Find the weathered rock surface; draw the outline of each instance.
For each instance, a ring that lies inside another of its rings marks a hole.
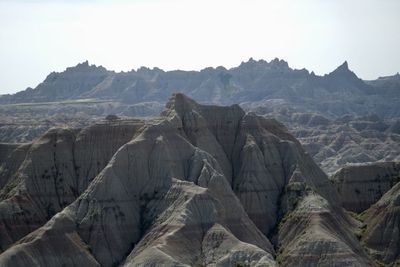
[[[93,99],[112,100],[130,104],[153,101],[165,103],[170,95],[175,92],[184,93],[200,102],[216,104],[237,104],[262,100],[283,100],[302,112],[317,112],[329,117],[334,117],[350,114],[361,116],[371,113],[388,118],[399,117],[400,93],[400,83],[392,82],[382,82],[382,78],[375,81],[365,82],[358,78],[349,68],[346,61],[331,73],[324,76],[318,76],[303,69],[299,70],[290,68],[287,62],[277,59],[270,61],[248,59],[239,66],[229,69],[222,67],[204,69],[200,71],[164,71],[158,68],[149,69],[144,67],[128,72],[122,72],[118,73],[94,66],[84,62],[74,67],[68,68],[63,73],[52,73],[40,84],[35,89],[29,88],[13,95],[7,95],[0,97],[0,104],[42,102],[78,99]]]
[[[54,215],[76,199],[82,193],[97,174],[105,167],[112,156],[121,146],[131,139],[138,129],[144,125],[142,121],[134,120],[119,122],[103,122],[81,130],[77,129],[52,129],[31,144],[19,146],[10,154],[0,167],[0,181],[2,186],[0,193],[0,249],[3,250],[17,240],[41,226]]]
[[[0,162],[0,190],[6,190],[3,188],[17,171],[21,164],[24,160],[27,152],[32,144],[10,144],[2,143],[2,159]],[[7,186],[10,188],[15,186],[15,183],[12,183]]]
[[[317,113],[305,113],[299,112],[288,105],[288,103],[276,103],[269,101],[262,101],[259,103],[249,103],[242,105],[246,110],[257,112],[257,114],[275,118],[284,124],[289,130],[301,143],[307,151],[326,173],[333,174],[342,167],[354,165],[361,163],[366,163],[394,161],[400,161],[400,131],[398,119],[383,119],[375,115],[356,117],[349,115],[344,116],[334,119],[329,119]]]
[[[394,187],[389,190],[377,203],[372,206],[362,215],[362,219],[364,222],[362,240],[371,255],[383,264],[392,264],[397,267],[400,263],[400,183],[397,183]]]
[[[73,100],[62,102],[40,103],[32,103],[17,105],[0,105],[0,142],[13,143],[24,143],[31,142],[36,138],[40,137],[51,128],[60,128],[64,127],[75,128],[83,128],[102,120],[109,115],[118,115],[120,118],[127,119],[134,117],[140,119],[158,116],[163,109],[164,105],[157,102],[145,102],[134,104],[129,104],[113,101],[98,101],[91,99],[81,99],[79,100]]]
[[[109,72],[105,69],[101,67],[89,66],[88,61],[81,63],[74,67],[67,68],[62,74],[54,72],[50,73],[42,83],[38,85],[35,89],[29,88],[12,96],[8,95],[2,97],[5,102],[18,103],[44,102],[64,100],[73,98],[81,94],[83,90],[94,87],[106,78]]]
[[[0,164],[1,164],[8,158],[12,151],[16,149],[20,144],[14,143],[16,144],[10,143],[0,143]]]
[[[400,162],[384,162],[382,163],[374,163],[363,165],[345,167],[334,174],[331,178],[341,198],[343,206],[346,209],[353,212],[359,213],[369,208],[373,204],[377,202],[383,195],[397,183],[400,182]]]
[[[365,253],[352,231],[356,226],[351,220],[320,196],[309,190],[305,195],[296,205],[295,209],[286,215],[288,217],[282,223],[279,230],[279,248],[278,262],[283,266],[375,266]]]
[[[158,68],[150,69],[144,67],[127,72],[116,73],[84,62],[59,73],[52,73],[39,85],[34,89],[28,89],[12,95],[0,96],[0,142],[30,142],[35,138],[40,136],[52,127],[84,127],[110,114],[115,114],[119,116],[152,117],[158,116],[171,93],[182,92],[202,103],[231,105],[239,104],[247,111],[254,111],[262,115],[273,116],[286,125],[291,133],[302,143],[313,158],[327,174],[332,174],[342,167],[356,163],[400,160],[400,79],[398,74],[371,81],[363,81],[356,76],[345,62],[330,74],[319,76],[304,70],[291,69],[286,61],[276,59],[269,62],[251,59],[237,67],[229,69],[222,67],[204,69],[200,71],[164,71]]]
[[[274,247],[266,236],[273,237],[274,245],[281,248],[278,260],[285,266],[367,266],[372,265],[352,231],[358,225],[342,209],[335,189],[328,179],[302,148],[299,142],[278,122],[245,112],[237,105],[227,107],[203,106],[181,94],[175,94],[168,103],[160,118],[149,121],[131,137],[130,141],[121,147],[85,189],[81,186],[78,198],[54,216],[43,226],[22,238],[0,255],[0,266],[86,265],[90,266],[277,266]],[[61,144],[68,144],[69,134],[64,134],[64,141],[56,145],[64,153],[70,153]],[[86,181],[86,176],[80,176],[75,182]],[[60,195],[69,200],[69,193]]]

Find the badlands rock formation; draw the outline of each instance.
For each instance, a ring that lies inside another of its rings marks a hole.
[[[9,247],[0,256],[0,266],[249,266],[375,266],[363,249],[354,232],[361,225],[342,209],[340,199],[333,185],[296,140],[276,121],[245,112],[238,106],[221,107],[200,105],[181,94],[174,94],[159,118],[148,121],[141,127],[120,121],[120,127],[125,127],[123,139],[117,128],[111,127],[118,137],[108,136],[100,142],[102,148],[115,139],[120,140],[106,152],[80,150],[79,158],[72,153],[79,147],[75,137],[81,135],[83,131],[54,129],[29,146],[26,158],[11,181],[19,181],[16,188],[2,190],[4,214],[17,219],[19,210],[13,207],[27,202],[26,210],[42,214],[47,223],[35,230],[40,224],[23,226],[30,229],[23,232],[6,224],[7,218],[3,219],[3,235],[21,238],[14,244],[4,242],[3,247]],[[75,175],[74,164],[68,165],[71,161],[78,166],[79,175]],[[49,203],[53,208],[52,213],[46,213]],[[98,145],[97,138],[87,138]],[[52,166],[43,166],[50,161]]]
[[[362,218],[364,222],[362,241],[368,249],[368,251],[373,257],[386,264],[396,266],[400,266],[400,229],[399,231],[400,223],[400,181],[392,188],[375,204],[371,207],[363,214]]]
[[[143,126],[143,121],[126,121],[122,124],[118,122],[108,122],[100,123],[84,129],[72,129],[54,128],[32,143],[19,146],[9,153],[8,157],[0,161],[0,201],[0,252],[6,249],[14,242],[41,226],[54,215],[75,200],[86,188],[93,179],[106,165],[118,148],[131,139],[137,130]],[[3,155],[3,144],[0,148]]]
[[[384,266],[398,266],[400,263],[400,234],[399,230],[400,224],[400,162],[387,162],[385,163],[377,163],[355,166],[350,166],[342,169],[336,173],[331,177],[336,187],[343,202],[343,206],[350,211],[358,213],[353,215],[359,222],[358,229],[356,233],[366,251],[379,263]]]
[[[383,119],[375,115],[356,117],[351,115],[347,115],[334,119],[330,119],[317,113],[307,113],[299,112],[286,103],[280,102],[276,103],[272,101],[258,101],[260,102],[248,103],[242,105],[245,110],[253,111],[260,115],[274,118],[286,125],[289,130],[301,143],[307,151],[326,173],[332,174],[342,167],[360,163],[394,161],[400,161],[400,119]]]
[[[345,167],[334,174],[331,178],[342,200],[343,206],[347,210],[359,213],[369,208],[373,204],[377,202],[387,191],[400,181],[400,162],[384,162],[382,163],[374,163],[365,165],[351,166]]]
[[[55,127],[59,127],[82,128],[92,124],[99,120],[103,119],[111,114],[115,114],[122,118],[145,118],[158,116],[164,106],[157,102],[145,102],[129,105],[113,101],[99,101],[87,99],[83,100],[45,103],[39,103],[15,105],[0,105],[0,142],[19,143],[30,142],[44,134],[48,129]]]
[[[145,102],[154,102],[165,103],[173,92],[182,92],[199,102],[217,104],[238,104],[263,100],[285,101],[301,112],[316,112],[332,118],[348,114],[362,116],[372,113],[376,114],[383,118],[400,117],[400,83],[396,77],[387,77],[372,81],[366,82],[358,78],[349,68],[346,62],[327,75],[319,76],[304,69],[299,70],[290,68],[287,62],[277,59],[268,61],[250,59],[236,67],[229,69],[223,67],[211,68],[206,68],[200,71],[164,71],[158,68],[149,69],[144,67],[127,72],[116,73],[84,62],[59,73],[52,73],[40,84],[34,89],[30,88],[12,95],[5,95],[0,98],[0,104],[31,103],[48,102],[85,99],[111,100],[128,104],[135,104]]]
[[[342,167],[357,163],[400,160],[400,74],[369,81],[360,80],[350,69],[346,61],[329,74],[322,76],[317,75],[304,69],[298,70],[290,68],[287,62],[277,59],[268,61],[250,59],[236,67],[228,69],[221,67],[204,69],[200,71],[164,71],[158,68],[150,69],[144,67],[127,72],[116,72],[84,62],[59,73],[52,73],[34,89],[30,88],[12,95],[0,96],[0,142],[29,142],[43,134],[52,127],[63,127],[82,128],[110,114],[115,114],[121,117],[129,116],[145,118],[158,116],[171,94],[175,92],[181,92],[202,103],[230,105],[238,104],[247,111],[254,111],[258,114],[276,118],[286,126],[289,130],[305,147],[307,151],[326,173],[332,174]]]

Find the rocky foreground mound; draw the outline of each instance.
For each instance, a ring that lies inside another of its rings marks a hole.
[[[120,121],[116,124],[97,125],[81,130],[53,129],[33,143],[18,147],[5,159],[1,158],[0,178],[2,182],[0,210],[0,239],[1,245],[0,266],[376,266],[375,259],[389,264],[395,261],[399,250],[396,245],[387,246],[383,238],[378,244],[372,237],[379,222],[370,220],[365,236],[361,239],[358,232],[362,226],[362,222],[353,218],[342,207],[341,200],[333,184],[304,150],[296,139],[278,122],[245,112],[237,105],[225,107],[199,105],[182,94],[174,94],[159,118],[144,122]],[[388,191],[366,214],[389,213],[397,216],[395,192]],[[384,226],[395,232],[399,225],[398,220]],[[368,246],[368,255],[363,244]]]

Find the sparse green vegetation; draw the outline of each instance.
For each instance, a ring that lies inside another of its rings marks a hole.
[[[275,258],[277,263],[280,264],[282,264],[283,258],[283,248],[281,247],[280,246],[277,250],[276,254],[276,258]]]
[[[280,221],[278,225],[278,229],[280,230],[283,226],[285,223],[286,222],[293,216],[293,211],[289,211],[285,213],[283,217]]]
[[[90,253],[92,253],[92,250],[90,245],[86,243],[84,245],[85,250],[89,252]]]
[[[237,261],[234,266],[237,267],[249,267],[250,265],[249,264],[242,261]]]
[[[17,179],[11,179],[4,187],[4,191],[2,191],[6,194],[7,194],[13,190],[18,184],[18,183]]]
[[[363,222],[363,213],[354,213],[356,212],[347,211],[347,212],[350,216],[358,221]]]

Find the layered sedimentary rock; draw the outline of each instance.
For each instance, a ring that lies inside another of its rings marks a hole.
[[[283,266],[374,266],[374,263],[370,260],[355,236],[353,232],[357,225],[357,223],[341,213],[336,207],[331,204],[319,195],[312,192],[307,192],[304,197],[299,199],[294,210],[288,213],[281,223],[279,231],[279,239],[278,262]],[[297,191],[299,185],[296,185],[296,191]]]
[[[52,129],[31,144],[21,145],[11,152],[0,168],[0,181],[2,186],[0,193],[0,249],[3,250],[22,237],[41,226],[54,215],[75,200],[86,188],[93,179],[106,165],[117,149],[128,141],[143,124],[142,121],[133,120],[121,122],[103,122],[81,130],[77,129],[62,129],[56,128]]]
[[[377,203],[372,206],[363,214],[362,219],[364,222],[362,240],[370,254],[379,261],[385,264],[392,264],[397,267],[400,263],[400,183],[398,183],[386,193],[382,197]]]
[[[364,115],[372,112],[382,117],[399,117],[399,100],[400,82],[382,82],[388,80],[393,81],[397,79],[379,79],[375,81],[365,82],[358,78],[349,68],[346,62],[327,75],[319,76],[304,69],[293,69],[283,60],[275,59],[268,62],[264,60],[255,60],[251,58],[246,62],[242,62],[239,66],[229,69],[223,67],[211,68],[206,68],[200,71],[164,71],[158,68],[149,69],[144,67],[127,72],[116,73],[84,62],[59,73],[52,73],[40,84],[34,89],[30,88],[12,95],[0,96],[0,103],[5,104],[20,103],[43,102],[78,99],[94,99],[111,100],[131,104],[153,101],[165,103],[170,95],[175,92],[184,93],[201,102],[216,104],[229,104],[267,100],[281,100],[285,101],[302,112],[317,112],[329,117],[335,117],[347,114]]]
[[[384,119],[376,115],[360,116],[345,115],[335,119],[324,116],[319,113],[300,112],[287,102],[265,101],[247,103],[242,105],[245,110],[256,112],[259,115],[276,118],[288,128],[289,132],[295,136],[301,143],[307,151],[326,173],[333,174],[341,168],[347,166],[363,163],[367,163],[393,161],[400,161],[400,131],[398,119]]]
[[[399,218],[400,176],[400,162],[386,162],[384,163],[373,163],[362,165],[345,167],[333,175],[331,179],[337,189],[343,204],[343,207],[352,212],[353,217],[357,220],[353,229],[365,250],[377,263],[383,265],[396,266],[400,263],[399,258],[400,248],[399,243],[400,237],[399,232],[400,222]]]
[[[0,96],[0,142],[30,142],[35,138],[40,136],[50,128],[68,126],[73,128],[87,126],[97,119],[112,114],[120,116],[153,117],[158,115],[171,93],[182,92],[203,103],[231,105],[239,103],[245,110],[254,111],[262,115],[273,116],[286,125],[291,133],[302,143],[313,158],[325,172],[332,174],[342,167],[356,163],[400,160],[400,112],[400,88],[399,75],[383,77],[373,81],[363,81],[356,76],[345,62],[329,74],[322,76],[317,75],[304,69],[299,70],[290,68],[287,62],[277,59],[269,61],[250,59],[236,67],[228,69],[221,67],[204,69],[200,71],[164,71],[158,68],[149,69],[144,67],[127,72],[115,72],[84,62],[59,73],[51,73],[39,86],[11,95]]]
[[[181,94],[175,94],[168,103],[160,118],[149,121],[119,149],[104,168],[75,200],[54,216],[43,226],[21,239],[0,255],[0,266],[80,265],[98,266],[278,266],[276,259],[284,266],[317,266],[322,262],[329,266],[365,266],[372,265],[351,230],[358,226],[342,209],[335,189],[325,175],[305,152],[298,141],[289,134],[281,124],[243,111],[239,106],[221,107],[200,105]],[[274,247],[280,248],[277,258]]]
[[[12,144],[6,143],[0,143],[0,164],[1,164],[6,160],[13,150],[14,150],[20,145],[16,143],[17,144],[10,143]]]
[[[116,115],[121,118],[128,119],[133,117],[141,119],[158,116],[165,105],[157,102],[145,102],[134,104],[127,104],[114,101],[86,99],[80,99],[61,102],[43,103],[27,103],[19,105],[0,105],[0,142],[11,143],[24,143],[31,142],[36,138],[41,137],[48,129],[56,127],[83,128],[102,120],[109,115]]]
[[[373,163],[364,165],[350,166],[343,168],[334,174],[331,178],[341,197],[344,209],[358,213],[359,213],[369,208],[373,204],[377,202],[383,195],[397,183],[400,182],[400,162],[384,162],[382,163]]]
[[[25,158],[27,152],[32,144],[12,144],[2,143],[2,159],[0,162],[0,190],[8,190],[3,188],[8,182],[12,177],[18,169]],[[14,187],[16,183],[12,183],[7,186],[10,187]]]

